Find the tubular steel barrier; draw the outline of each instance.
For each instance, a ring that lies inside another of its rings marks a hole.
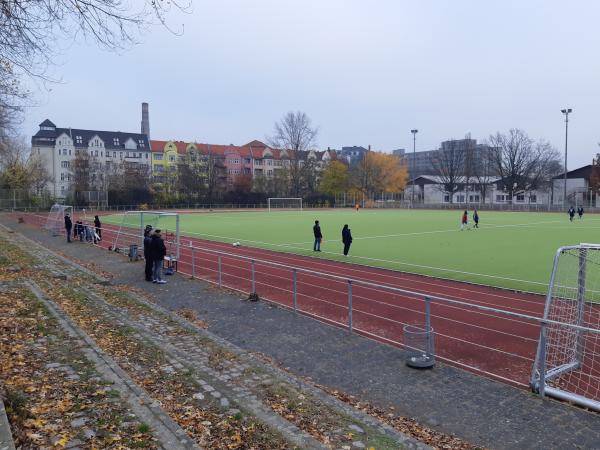
[[[352,270],[352,264],[346,264],[340,274],[332,273],[336,261],[318,260],[322,267],[331,263],[331,269],[319,270],[302,267],[297,255],[286,254],[280,258],[294,260],[294,265],[258,257],[258,252],[263,250],[237,246],[235,253],[217,248],[208,248],[226,245],[192,238],[188,246],[182,246],[178,267],[179,273],[247,294],[256,292],[262,299],[275,303],[312,318],[394,346],[403,347],[403,328],[408,325],[435,331],[435,359],[521,387],[528,388],[542,326],[553,324],[586,333],[600,334],[600,329],[542,318],[543,297],[528,295],[516,306],[504,308],[498,306],[520,297],[518,293],[498,289],[490,293],[488,304],[477,295],[466,301],[463,291],[471,289],[468,285],[448,291],[450,296],[436,294],[432,285],[436,279],[426,278],[422,290],[401,288],[392,285],[401,272],[388,276],[389,282],[377,282],[364,279],[365,269],[355,270],[359,275],[344,275]],[[102,246],[106,246],[117,231],[115,226],[104,225]],[[26,214],[25,221],[38,225],[44,225],[46,217]],[[133,242],[138,242],[139,234],[120,231],[122,235]],[[309,259],[306,265],[314,266],[316,259]],[[543,385],[539,393],[545,393]]]

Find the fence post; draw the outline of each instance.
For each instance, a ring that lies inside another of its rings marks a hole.
[[[189,244],[190,246],[192,257],[192,278],[195,278],[195,254],[193,244],[191,240],[190,240]]]
[[[293,307],[295,312],[297,312],[297,271],[295,267],[293,270]]]
[[[218,285],[220,289],[222,286],[222,259],[221,255],[218,255]]]
[[[349,332],[352,333],[353,331],[352,309],[352,280],[348,280],[348,306],[349,310],[348,315],[348,324]]]
[[[425,296],[425,330],[427,339],[426,346],[426,352],[429,356],[432,352],[431,339],[431,300],[429,296]]]
[[[252,284],[252,293],[256,293],[255,284],[255,261],[253,260],[251,260],[251,266]]]

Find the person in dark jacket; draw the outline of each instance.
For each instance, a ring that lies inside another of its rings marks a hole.
[[[351,231],[348,226],[349,225],[345,224],[342,230],[342,241],[344,245],[344,247],[343,252],[344,256],[348,256],[348,253],[352,242],[352,238]]]
[[[150,246],[150,252],[152,256],[153,262],[153,282],[159,284],[164,284],[167,282],[162,279],[162,270],[164,258],[166,255],[166,247],[162,238],[160,229],[156,229],[152,235]]]
[[[581,218],[582,220],[583,213],[584,215],[584,210],[582,206],[578,207],[577,212],[580,220]]]
[[[66,214],[64,218],[65,228],[66,229],[67,241],[69,244],[71,241],[71,233],[73,225],[72,221],[69,215],[70,214]]]
[[[148,224],[145,228],[144,233],[143,247],[145,263],[145,281],[153,281],[153,260],[151,254],[151,248],[152,236],[151,238],[152,226]]]
[[[568,211],[568,216],[569,214],[570,221],[573,221],[575,214],[575,209],[571,206]]]
[[[322,238],[321,227],[320,229],[319,221],[315,219],[315,224],[313,227],[314,238],[315,238],[313,250],[316,251],[320,252],[320,246]]]
[[[474,224],[473,226],[474,228],[478,228],[479,218],[478,213],[476,209],[474,209],[472,217],[473,219]]]
[[[95,244],[97,240],[101,240],[102,238],[101,223],[98,215],[95,215],[94,221],[95,233],[94,240]]]
[[[76,235],[79,237],[80,242],[83,242],[84,234],[84,229],[83,222],[81,221],[76,221],[75,227],[75,231]]]

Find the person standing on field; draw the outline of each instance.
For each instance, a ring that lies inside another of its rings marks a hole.
[[[73,225],[72,221],[69,215],[70,214],[66,214],[64,218],[65,227],[67,238],[67,242],[70,243],[71,241],[71,233]]]
[[[100,240],[102,239],[101,223],[98,215],[95,215],[94,221],[95,231],[95,235],[97,235],[97,239]],[[96,242],[96,236],[94,236],[94,242]]]
[[[468,212],[465,210],[462,216],[461,221],[461,232],[466,226],[467,228],[468,220]]]
[[[144,233],[143,247],[145,263],[145,281],[153,281],[153,261],[151,253],[151,248],[152,236],[151,238],[152,226],[148,224],[145,228]]]
[[[474,209],[473,214],[473,220],[474,224],[473,227],[475,228],[479,228],[478,226],[479,218],[478,213],[476,209]]]
[[[344,256],[348,256],[348,254],[353,238],[352,240],[351,230],[349,229],[348,224],[345,224],[342,231],[342,241],[344,245],[344,247],[343,252]]]
[[[150,252],[152,256],[153,262],[153,283],[161,284],[165,284],[167,282],[162,279],[162,269],[164,258],[166,255],[166,247],[162,238],[160,229],[156,229],[152,235],[150,247]]]
[[[571,222],[573,221],[575,214],[575,210],[572,205],[568,210],[568,214]]]
[[[583,207],[581,206],[579,207],[578,207],[577,211],[579,218],[579,219],[583,219],[582,218],[584,211]]]
[[[313,251],[321,252],[320,247],[320,246],[322,238],[321,227],[320,229],[319,221],[315,219],[315,224],[313,227],[313,232],[315,240],[314,241]]]

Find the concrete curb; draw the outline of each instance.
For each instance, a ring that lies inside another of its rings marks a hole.
[[[12,436],[10,427],[3,402],[0,399],[0,450],[15,450],[14,442]]]

